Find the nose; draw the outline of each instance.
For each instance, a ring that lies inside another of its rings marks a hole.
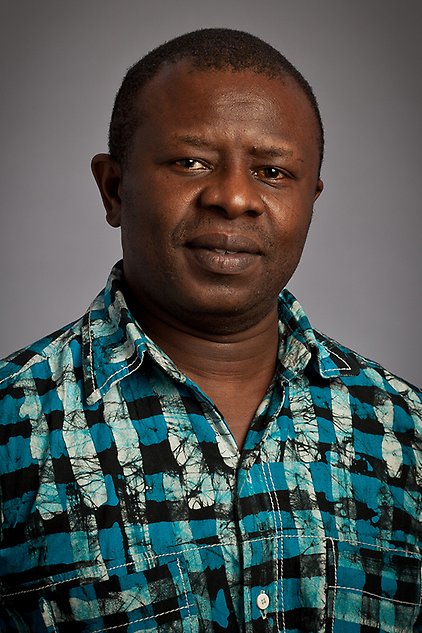
[[[265,210],[265,205],[260,194],[259,188],[259,184],[254,178],[250,171],[236,167],[226,167],[211,175],[205,184],[200,196],[200,203],[202,208],[214,210],[223,214],[230,220],[242,215],[254,217],[261,215]]]

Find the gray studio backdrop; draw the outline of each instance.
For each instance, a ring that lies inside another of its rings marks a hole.
[[[325,122],[327,146],[323,175],[326,187],[318,203],[302,263],[289,285],[310,315],[313,325],[414,383],[421,382],[420,344],[421,310],[420,274],[421,268],[422,98],[421,75],[422,49],[420,0],[294,0],[214,0],[205,5],[196,1],[76,0],[2,0],[0,8],[1,126],[1,286],[0,357],[10,353],[78,317],[103,285],[112,264],[120,258],[119,233],[108,227],[89,167],[92,154],[106,150],[107,127],[114,97],[126,68],[157,44],[176,35],[199,27],[222,26],[249,30],[274,45],[295,63],[315,88]]]

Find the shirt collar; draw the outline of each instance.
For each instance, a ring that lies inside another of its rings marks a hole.
[[[350,375],[357,375],[360,370],[354,354],[333,340],[313,329],[306,314],[298,300],[285,288],[279,297],[279,316],[280,332],[284,337],[284,347],[279,355],[279,373],[283,381],[289,381],[306,372],[315,371],[323,378],[331,379],[339,376]]]
[[[94,300],[83,318],[82,335],[83,371],[86,395],[88,404],[93,404],[107,393],[111,386],[140,367],[143,361],[146,345],[145,335],[131,316],[122,292],[122,281],[123,273],[120,261],[112,269],[105,288]]]
[[[166,370],[176,378],[183,381],[185,377],[174,365],[164,352],[148,338],[132,316],[126,303],[122,290],[123,271],[121,261],[112,268],[105,288],[96,298],[83,318],[82,335],[83,357],[83,372],[87,402],[93,404],[106,394],[113,385],[138,369],[142,365],[146,351]],[[305,313],[299,303],[289,291],[284,290],[279,297],[279,306],[280,340],[278,373],[283,382],[292,380],[312,367],[324,378],[332,378],[340,375],[357,373],[356,363],[347,351],[334,342],[313,330]]]

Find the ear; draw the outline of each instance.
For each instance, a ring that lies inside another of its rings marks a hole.
[[[108,223],[113,227],[119,227],[121,222],[121,200],[120,196],[121,174],[120,165],[108,154],[96,154],[91,161],[91,168],[102,198],[103,204],[106,210],[106,218]]]
[[[315,193],[314,198],[314,202],[316,201],[322,192],[324,187],[324,185],[323,181],[319,178],[317,182],[316,190]]]

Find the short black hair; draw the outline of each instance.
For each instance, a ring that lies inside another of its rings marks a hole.
[[[320,113],[316,98],[311,87],[298,70],[277,50],[259,38],[246,32],[223,28],[206,28],[187,33],[168,41],[154,49],[129,68],[115,99],[109,130],[109,153],[122,167],[126,164],[131,148],[131,142],[139,121],[139,110],[137,104],[137,98],[141,89],[153,78],[164,63],[174,63],[187,58],[195,68],[202,70],[216,70],[227,69],[235,71],[251,70],[259,74],[263,74],[271,78],[279,78],[282,74],[292,77],[303,91],[314,111],[319,131],[320,166],[322,162],[324,147],[324,132]]]

